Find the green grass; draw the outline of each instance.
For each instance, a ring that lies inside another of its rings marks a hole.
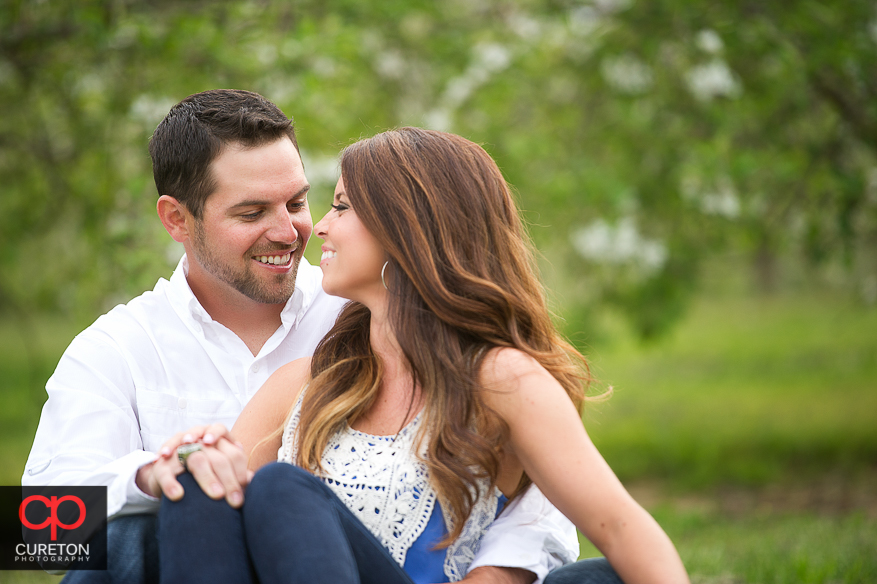
[[[584,417],[587,429],[611,466],[673,539],[695,583],[729,584],[814,583],[877,583],[877,427],[877,311],[830,296],[714,297],[698,302],[670,336],[643,346],[610,321],[606,339],[587,350],[600,384],[615,386],[610,401],[589,406]],[[0,322],[0,379],[4,379],[0,401],[0,484],[18,484],[45,394],[42,386],[78,326],[42,319],[34,327],[30,354],[15,328]],[[0,573],[0,582],[58,582],[57,578],[38,573]],[[595,550],[586,543],[583,556],[595,555]]]
[[[694,581],[730,581],[760,583],[795,584],[833,582],[858,583],[877,581],[877,558],[874,554],[874,544],[877,539],[877,523],[857,514],[839,518],[804,515],[754,517],[735,521],[719,518],[657,515],[677,536],[677,543]]]
[[[0,571],[0,584],[59,584],[62,579],[58,576],[53,576],[40,571],[12,571],[6,572]]]
[[[664,504],[651,511],[674,542],[694,584],[817,584],[830,583],[861,584],[877,582],[877,556],[874,552],[877,539],[877,521],[858,512],[842,516],[822,516],[811,513],[755,514],[736,518],[708,511],[682,510],[672,505]],[[600,555],[587,541],[583,541],[582,550],[585,557]]]
[[[776,297],[768,299],[732,299],[699,303],[671,335],[658,344],[644,347],[627,338],[590,351],[595,373],[602,383],[614,385],[614,395],[607,403],[591,406],[585,413],[586,427],[605,457],[623,480],[650,477],[668,480],[684,488],[703,488],[726,483],[757,486],[791,478],[814,477],[828,472],[850,474],[877,466],[877,310],[829,299]]]

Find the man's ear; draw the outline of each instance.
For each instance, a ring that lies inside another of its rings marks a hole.
[[[192,217],[191,214],[185,206],[175,198],[165,195],[158,198],[157,207],[157,211],[160,219],[166,230],[175,241],[179,243],[183,243],[189,239],[190,235],[189,231]]]

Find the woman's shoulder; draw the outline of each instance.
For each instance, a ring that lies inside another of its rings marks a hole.
[[[311,356],[297,359],[286,364],[277,369],[271,376],[266,384],[272,380],[277,380],[285,382],[296,381],[305,382],[310,374]]]
[[[479,380],[484,391],[483,396],[488,406],[499,410],[508,405],[531,401],[535,394],[543,393],[548,388],[562,389],[557,381],[533,356],[522,350],[511,347],[495,347],[486,354],[479,372]]]
[[[494,347],[487,351],[479,371],[481,383],[488,387],[495,384],[505,385],[519,382],[522,378],[547,372],[543,366],[533,357],[524,351],[513,347]]]

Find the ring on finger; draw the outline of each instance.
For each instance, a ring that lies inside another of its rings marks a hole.
[[[202,450],[202,444],[198,443],[193,443],[187,444],[180,445],[177,449],[177,458],[184,469],[188,470],[187,464],[187,460],[190,455],[194,453]]]

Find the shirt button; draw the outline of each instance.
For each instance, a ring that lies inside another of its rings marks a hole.
[[[257,373],[260,369],[260,367],[259,363],[256,363],[252,365],[251,369],[253,373]]]
[[[187,400],[184,398],[179,398],[178,403],[178,407],[181,409],[185,409],[187,406]]]
[[[202,329],[200,325],[196,323],[193,326],[193,328],[195,332],[200,334],[202,331]]]

